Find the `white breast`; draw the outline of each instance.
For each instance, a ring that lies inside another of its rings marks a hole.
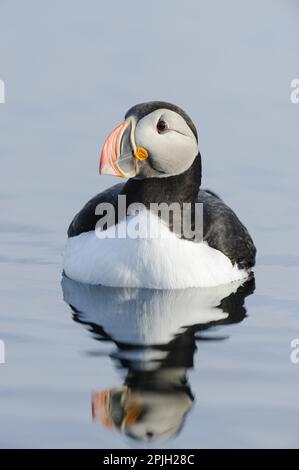
[[[215,287],[205,288],[174,289],[170,290],[129,288],[111,288],[103,286],[88,285],[63,277],[62,284],[64,300],[80,313],[80,319],[86,324],[101,325],[104,330],[115,342],[139,345],[167,344],[176,336],[184,332],[191,325],[220,321],[228,317],[228,313],[223,311],[220,307],[221,300],[236,292],[243,281],[236,282]],[[142,350],[138,352],[138,356],[142,360],[149,359],[148,353],[155,360],[164,355],[165,351],[152,351]],[[122,358],[126,352],[122,350]],[[133,351],[136,357],[137,352]]]
[[[111,227],[100,235],[93,230],[68,239],[64,254],[64,270],[67,276],[80,282],[118,287],[143,287],[157,289],[172,289],[192,287],[207,287],[220,285],[247,278],[248,274],[245,270],[239,270],[237,266],[233,266],[230,260],[221,252],[212,248],[205,242],[196,243],[191,241],[180,239],[168,229],[158,217],[148,211],[132,216],[129,220],[129,224],[134,227],[138,226],[140,238],[127,238],[114,237],[116,227]],[[123,234],[125,230],[124,226],[125,222],[121,222],[118,226],[118,233]],[[150,237],[146,232],[150,221]],[[160,237],[152,237],[153,233]]]

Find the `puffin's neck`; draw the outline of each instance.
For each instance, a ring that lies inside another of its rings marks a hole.
[[[164,202],[170,204],[174,202],[177,202],[181,204],[188,202],[195,202],[197,197],[201,182],[201,157],[199,152],[197,156],[189,169],[179,175],[167,177],[154,177],[140,180],[136,179],[130,179],[125,185],[121,193],[126,195],[128,205],[136,202],[143,203],[147,208],[150,203],[160,203]]]

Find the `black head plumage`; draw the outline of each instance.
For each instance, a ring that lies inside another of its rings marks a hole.
[[[177,113],[182,116],[198,141],[198,136],[196,128],[193,122],[186,112],[176,105],[167,102],[161,101],[151,101],[149,102],[140,103],[135,105],[126,112],[125,118],[128,118],[130,116],[135,116],[139,120],[154,111],[158,109],[163,108],[168,109]]]

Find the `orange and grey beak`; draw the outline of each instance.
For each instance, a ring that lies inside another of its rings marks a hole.
[[[148,153],[143,147],[136,147],[134,138],[135,122],[134,118],[130,117],[112,131],[107,138],[103,146],[100,158],[100,165],[99,170],[101,174],[117,176],[125,178],[131,178],[136,176],[138,171],[138,160],[143,160],[148,157]]]
[[[94,392],[92,398],[92,415],[93,419],[101,422],[106,428],[113,429],[114,425],[110,415],[110,407],[111,391],[109,390],[98,392]]]
[[[132,426],[136,423],[144,408],[141,397],[135,392],[126,386],[125,385],[118,388],[114,388],[103,391],[95,391],[92,396],[92,414],[93,420],[99,421],[103,425],[111,430],[112,430],[117,426],[123,433],[127,426]]]
[[[103,174],[129,178],[136,176],[136,161],[134,157],[134,148],[132,148],[132,142],[133,122],[131,119],[127,119],[110,133],[104,144],[101,154],[100,161],[100,173]]]

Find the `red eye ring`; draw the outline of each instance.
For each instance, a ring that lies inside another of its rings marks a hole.
[[[163,118],[160,118],[160,119],[157,124],[157,129],[158,133],[162,133],[168,130],[168,126],[166,122]]]

